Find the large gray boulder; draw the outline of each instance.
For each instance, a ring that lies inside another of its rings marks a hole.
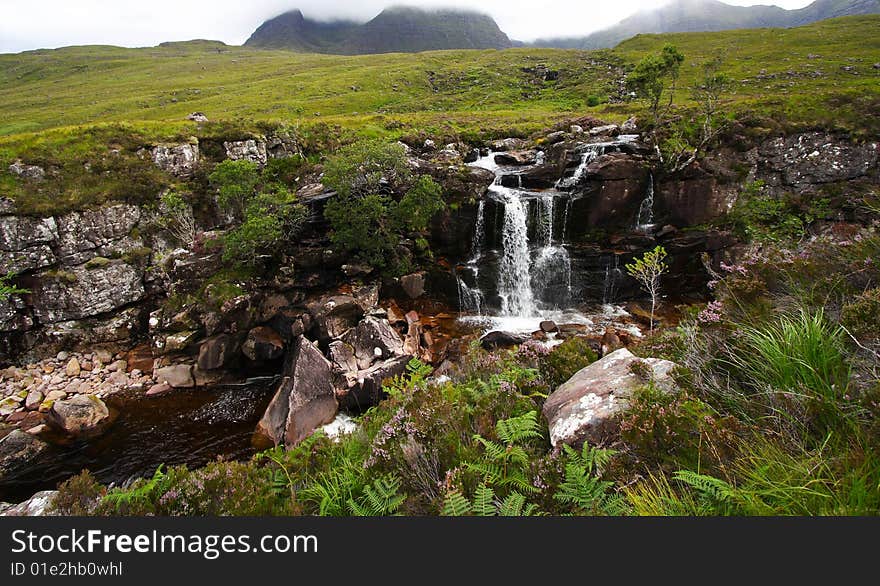
[[[0,440],[0,481],[15,473],[49,449],[47,443],[32,435],[16,429],[12,431]]]
[[[671,393],[675,388],[670,373],[676,364],[670,361],[651,358],[639,359],[626,349],[620,349],[582,369],[555,390],[546,400],[543,409],[543,414],[549,425],[551,445],[555,446],[561,443],[579,447],[585,442],[595,445],[608,445],[618,437],[620,415],[627,408],[633,392],[647,382],[636,372],[640,369],[632,366],[640,361],[657,388]]]
[[[238,340],[233,336],[226,334],[219,334],[204,340],[200,345],[197,365],[200,370],[207,371],[220,369],[228,365],[234,357],[239,348]]]
[[[404,355],[403,341],[395,329],[391,326],[387,320],[371,316],[367,316],[354,328],[348,331],[343,340],[353,348],[359,370],[368,369],[374,362]]]
[[[55,401],[49,411],[50,420],[61,429],[67,433],[76,436],[89,436],[100,432],[109,421],[110,413],[105,403],[97,395],[87,394],[82,394],[67,400]]]
[[[21,503],[0,509],[0,516],[26,516],[30,517],[35,516],[49,516],[53,514],[52,510],[58,491],[52,490],[38,492],[29,499]]]
[[[359,371],[356,375],[355,384],[349,389],[341,391],[339,397],[340,406],[344,409],[354,411],[362,411],[379,404],[383,396],[382,384],[385,380],[402,374],[406,371],[406,367],[412,358],[411,356],[398,356],[375,364],[368,369]]]
[[[357,325],[364,313],[364,309],[354,297],[346,295],[336,295],[321,298],[308,306],[309,313],[313,319],[319,338],[325,341],[341,338],[349,330]]]
[[[139,269],[120,260],[116,260],[97,266],[82,265],[59,271],[42,274],[39,285],[34,289],[34,312],[42,323],[51,323],[76,320],[107,313],[140,300],[145,296],[142,273]]]
[[[293,346],[287,357],[284,369],[284,378],[257,427],[257,432],[269,438],[276,444],[291,448],[313,433],[315,429],[330,422],[335,418],[338,408],[333,382],[333,375],[330,363],[315,345],[304,337],[300,336],[293,342]]]

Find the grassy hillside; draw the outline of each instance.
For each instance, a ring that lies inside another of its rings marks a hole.
[[[316,55],[232,47],[208,40],[137,49],[93,46],[0,55],[0,196],[13,196],[22,212],[45,213],[91,205],[121,197],[137,201],[155,196],[162,181],[153,167],[135,154],[142,145],[194,136],[216,144],[266,131],[266,127],[282,124],[293,128],[316,158],[327,153],[348,134],[396,139],[406,135],[473,141],[512,135],[525,136],[555,124],[565,117],[588,114],[615,121],[644,112],[644,103],[625,100],[624,83],[627,68],[671,41],[686,55],[677,103],[688,106],[689,90],[706,62],[720,55],[726,60],[722,69],[736,81],[726,108],[757,132],[777,132],[783,128],[837,128],[869,139],[880,133],[880,46],[880,16],[839,18],[797,29],[651,35],[640,35],[611,50],[585,51],[528,48],[355,56]],[[53,170],[46,182],[35,184],[22,181],[4,170],[17,158]],[[184,119],[194,111],[204,112],[212,123],[197,125]],[[547,69],[558,72],[558,77],[544,76]]]
[[[90,46],[0,56],[0,134],[7,135],[62,126],[112,121],[147,121],[178,122],[192,111],[204,111],[212,120],[241,117],[270,120],[350,119],[357,122],[373,116],[398,117],[417,123],[424,118],[471,118],[474,111],[489,117],[543,118],[550,114],[585,111],[590,97],[607,97],[619,79],[614,66],[622,62],[632,63],[667,42],[676,43],[686,55],[685,86],[696,73],[697,65],[719,54],[727,56],[726,68],[740,81],[736,99],[753,105],[794,110],[804,101],[828,104],[844,96],[864,101],[878,100],[880,71],[871,67],[880,60],[880,16],[840,18],[797,29],[740,31],[637,36],[612,51],[587,52],[529,48],[498,51],[454,51],[345,57],[247,49],[210,42],[173,43],[155,48],[136,49]],[[534,74],[522,70],[539,64],[561,71],[559,82],[545,82]],[[595,113],[618,112],[632,108],[598,106]],[[802,121],[808,122],[813,113],[807,110]]]

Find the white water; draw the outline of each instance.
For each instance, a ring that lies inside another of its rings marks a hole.
[[[654,227],[654,215],[653,211],[654,205],[654,178],[652,173],[649,179],[648,189],[645,197],[641,203],[636,221],[635,228],[638,231],[646,232]]]
[[[501,314],[507,316],[529,316],[536,315],[537,311],[532,289],[530,272],[531,266],[526,208],[520,194],[511,189],[496,183],[489,190],[504,203],[504,216],[502,232],[502,255],[499,269],[498,292],[501,299]]]

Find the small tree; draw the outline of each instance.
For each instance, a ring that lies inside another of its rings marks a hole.
[[[662,246],[658,246],[653,250],[645,253],[642,258],[635,259],[633,263],[626,264],[625,268],[628,274],[637,280],[643,289],[651,295],[650,331],[653,332],[654,313],[660,296],[660,277],[668,270],[668,266],[665,262],[668,253]]]
[[[232,211],[237,217],[242,217],[249,201],[255,194],[256,189],[260,181],[260,171],[256,163],[243,159],[241,160],[225,160],[217,165],[209,176],[209,180],[218,190],[218,203],[223,208]]]
[[[655,125],[660,125],[661,118],[672,105],[681,66],[685,58],[674,45],[666,44],[660,53],[644,57],[627,77],[627,85],[630,90],[635,92],[637,96],[648,100]]]
[[[160,196],[160,210],[161,216],[158,220],[158,224],[167,231],[178,241],[189,249],[193,248],[197,233],[197,227],[192,208],[180,193],[169,189]]]

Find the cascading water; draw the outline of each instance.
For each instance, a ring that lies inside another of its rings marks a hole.
[[[527,216],[524,203],[517,192],[496,183],[489,189],[504,204],[504,216],[502,232],[502,252],[498,280],[498,293],[501,299],[501,314],[508,316],[533,316],[537,310],[531,285],[531,258],[529,249]]]
[[[623,275],[619,266],[620,260],[618,255],[614,254],[608,261],[605,267],[605,277],[603,289],[603,305],[607,305],[612,303],[616,300],[618,285],[618,280]]]
[[[645,232],[649,231],[654,225],[653,211],[654,205],[654,178],[652,173],[649,178],[649,182],[645,198],[641,202],[635,226],[635,230]]]

